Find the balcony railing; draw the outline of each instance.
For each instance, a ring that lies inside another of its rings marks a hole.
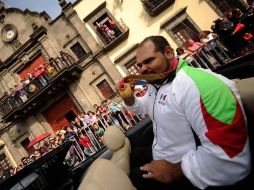
[[[190,66],[203,68],[205,69],[209,69],[215,72],[223,75],[230,79],[239,78],[244,78],[253,77],[254,73],[254,65],[252,60],[254,59],[254,52],[251,48],[246,54],[241,56],[237,56],[227,49],[218,39],[214,39],[209,42],[204,46],[200,48],[196,51],[192,53],[187,51],[182,54],[177,58],[185,59]]]
[[[190,66],[197,67],[214,70],[218,69],[222,66],[226,64],[227,64],[228,61],[231,60],[229,52],[226,51],[224,46],[223,46],[216,40],[212,40],[204,46],[200,48],[194,52],[193,53],[189,52],[188,51],[179,56],[178,58],[185,59],[188,63]]]
[[[59,87],[60,88],[66,87],[71,78],[79,77],[79,75],[82,71],[82,70],[71,56],[63,52],[62,51],[60,57],[54,58],[50,58],[48,63],[42,67],[37,70],[43,69],[38,76],[35,71],[33,75],[29,74],[30,75],[24,82],[22,88],[16,89],[10,94],[5,93],[5,94],[0,100],[0,115],[4,121],[11,121],[17,119],[25,115],[35,109],[40,105],[47,99],[47,96],[49,96],[55,92],[59,91]]]
[[[157,15],[173,4],[176,1],[174,0],[141,0],[143,4],[146,11],[147,11],[150,16],[155,16]]]
[[[106,50],[110,49],[115,46],[129,35],[129,30],[125,23],[124,23],[121,18],[120,22],[117,22],[113,24],[110,25],[112,26],[108,26],[105,24],[101,25],[97,25],[96,30],[97,28],[97,32],[100,36],[100,38],[99,38]]]

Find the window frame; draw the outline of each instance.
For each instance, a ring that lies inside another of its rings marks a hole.
[[[224,16],[223,12],[218,8],[214,2],[211,1],[213,0],[206,0],[206,1],[210,6],[218,15],[222,17],[223,16]],[[244,5],[246,9],[248,7],[247,3],[242,0],[236,0],[243,4],[243,7]]]
[[[78,60],[82,60],[85,56],[86,58],[87,53],[88,54],[82,46],[80,42],[78,40],[77,42],[71,45],[70,48],[70,49],[75,56],[76,56]],[[80,57],[78,57],[78,56],[74,51],[72,48],[76,45],[78,45],[82,50],[82,52],[83,50],[85,54]]]
[[[120,67],[123,71],[125,75],[127,75],[131,74],[128,69],[129,65],[137,64],[136,63],[136,51],[139,45],[138,43],[135,43],[125,50],[118,56],[116,58],[114,61],[114,63],[120,66]]]
[[[180,47],[184,46],[176,39],[175,35],[172,30],[180,24],[186,19],[190,20],[189,21],[193,26],[193,27],[197,29],[197,31],[201,32],[201,30],[197,24],[194,21],[187,13],[187,11],[186,13],[187,7],[185,7],[179,10],[172,16],[163,23],[160,28],[162,28],[166,30],[166,31],[177,45]]]
[[[130,74],[134,75],[138,75],[139,74],[138,69],[136,65],[136,61],[135,58],[129,61],[129,62],[124,65],[124,66],[128,72]],[[135,67],[135,69],[133,73],[128,69],[132,67]]]
[[[76,61],[78,61],[78,63],[84,60],[91,54],[91,50],[88,46],[86,42],[79,36],[81,35],[77,35],[73,37],[69,37],[71,38],[63,45],[64,51],[70,55],[75,58]],[[71,48],[74,44],[78,43],[79,43],[83,49],[86,53],[86,54],[82,59],[78,59],[78,58],[74,52],[73,52]]]
[[[87,23],[88,23],[89,26],[95,34],[98,41],[103,48],[105,48],[105,50],[110,50],[117,46],[118,44],[126,38],[127,38],[129,34],[129,30],[128,27],[124,28],[119,23],[116,19],[114,15],[106,8],[106,1],[100,5],[92,12],[82,20]],[[107,42],[99,32],[94,24],[97,20],[103,16],[104,14],[108,14],[107,15],[116,25],[121,32],[121,34],[114,39],[114,40],[109,43],[107,43]]]
[[[108,79],[103,79],[99,81],[96,85],[96,86],[98,90],[104,98],[104,99],[108,99],[114,97],[115,96],[115,92],[113,88],[112,88],[110,84],[107,80]],[[112,91],[112,94],[110,96],[106,97],[105,96],[102,92],[99,87],[99,85],[103,83],[104,82],[106,82],[108,86]]]

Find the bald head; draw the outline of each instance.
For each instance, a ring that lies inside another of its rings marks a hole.
[[[166,48],[166,47],[170,47],[171,49],[171,47],[167,40],[162,36],[150,36],[146,38],[139,44],[139,47],[144,45],[144,43],[145,45],[147,41],[151,41],[154,45],[154,50],[155,52],[160,51],[158,52],[164,53],[164,52]]]

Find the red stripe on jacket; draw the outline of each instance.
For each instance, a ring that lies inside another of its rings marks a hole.
[[[239,103],[236,101],[237,102],[236,106],[236,110],[234,118],[231,124],[227,124],[223,123],[212,116],[208,113],[201,98],[200,97],[201,108],[204,119],[206,125],[208,130],[205,135],[211,142],[215,144],[220,146],[229,157],[232,158],[236,156],[243,151],[243,149],[247,140],[247,130],[245,125],[245,121],[243,113]]]

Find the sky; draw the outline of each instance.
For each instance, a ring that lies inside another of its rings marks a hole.
[[[22,10],[24,10],[27,8],[32,11],[40,12],[45,11],[50,15],[52,19],[56,18],[61,12],[61,9],[58,3],[58,0],[0,0],[3,2],[8,6],[6,7],[13,7],[18,8]],[[75,2],[75,0],[66,0],[66,2]]]

